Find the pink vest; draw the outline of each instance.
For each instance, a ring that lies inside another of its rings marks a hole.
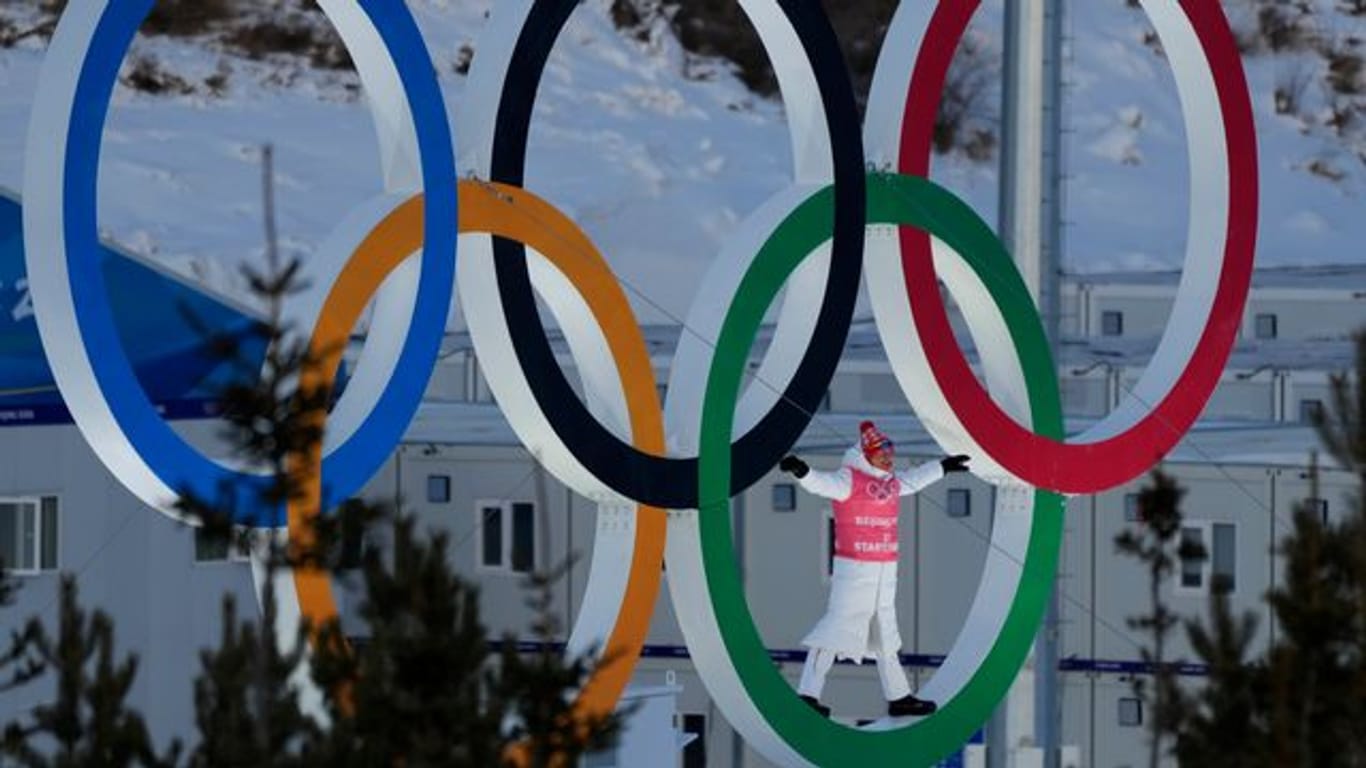
[[[898,520],[900,489],[899,481],[893,476],[881,478],[867,474],[851,467],[852,488],[848,498],[833,503],[835,523],[835,552],[837,556],[863,562],[881,562],[896,561],[898,554]]]

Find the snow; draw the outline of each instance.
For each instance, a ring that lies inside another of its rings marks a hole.
[[[791,162],[781,103],[752,95],[721,63],[687,66],[676,42],[659,28],[642,41],[614,29],[604,0],[591,0],[577,11],[550,61],[532,126],[527,186],[563,209],[588,232],[620,276],[644,322],[675,322],[684,316],[702,274],[739,221],[787,182]],[[276,146],[281,240],[287,253],[308,257],[345,212],[381,189],[373,127],[353,75],[309,71],[297,62],[248,62],[196,44],[140,37],[133,55],[153,55],[196,84],[224,69],[231,72],[226,95],[151,96],[118,89],[107,126],[99,188],[101,229],[121,243],[183,274],[230,293],[241,293],[239,266],[262,257],[259,148],[266,141]],[[1180,106],[1166,61],[1143,37],[1148,25],[1142,13],[1115,2],[1070,2],[1068,19],[1065,269],[1076,273],[1180,269],[1187,226],[1186,155]],[[1277,115],[1272,92],[1295,60],[1258,55],[1246,58],[1260,142],[1262,203],[1258,266],[1365,264],[1361,249],[1363,163],[1321,125],[1325,105],[1318,59],[1294,64],[1311,76],[1299,115]],[[465,78],[455,71],[467,45],[475,50],[493,0],[410,0],[453,111],[461,109]],[[30,40],[0,54],[0,187],[20,188],[28,113],[42,57],[41,42]],[[935,159],[934,177],[968,200],[988,222],[996,216],[995,168],[952,155]],[[999,31],[999,3],[988,3],[978,25]],[[1355,34],[1361,22],[1335,15],[1335,34]],[[1313,172],[1314,168],[1345,174],[1339,182]]]

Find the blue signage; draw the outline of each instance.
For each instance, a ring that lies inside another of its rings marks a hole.
[[[103,245],[100,257],[119,336],[139,380],[152,402],[160,404],[171,416],[204,415],[205,408],[188,406],[189,402],[208,401],[229,382],[230,367],[215,349],[213,337],[230,336],[240,344],[239,352],[249,360],[259,360],[263,354],[263,341],[251,332],[256,323],[249,315],[184,283],[110,247]],[[0,426],[68,421],[40,342],[27,283],[20,203],[0,193],[0,362]]]

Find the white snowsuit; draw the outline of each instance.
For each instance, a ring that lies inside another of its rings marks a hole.
[[[837,658],[849,658],[860,664],[864,658],[876,659],[885,696],[889,701],[905,697],[911,692],[898,658],[901,642],[895,608],[897,561],[871,562],[835,556],[827,612],[801,642],[810,649],[799,692],[818,699],[826,675]],[[841,468],[834,471],[811,470],[798,481],[809,493],[836,500],[846,500],[852,492],[853,470],[879,478],[889,478],[892,474],[875,468],[866,460],[860,447],[855,446],[845,453]],[[943,477],[942,465],[937,461],[895,474],[902,497],[917,492]]]

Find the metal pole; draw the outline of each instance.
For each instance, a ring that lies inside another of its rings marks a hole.
[[[262,146],[262,181],[264,212],[264,223],[266,246],[267,277],[271,280],[277,279],[280,271],[276,215],[274,180],[274,146],[268,143]],[[281,320],[281,301],[273,300],[270,306],[270,319],[273,327],[279,333]]]
[[[743,590],[746,579],[747,549],[746,494],[742,492],[732,498],[730,508],[733,520],[733,531],[735,552],[740,583]],[[732,768],[744,768],[744,740],[738,730],[732,729],[731,758]]]
[[[1063,233],[1063,177],[1064,95],[1063,90],[1064,0],[1045,0],[1046,28],[1044,42],[1045,72],[1045,141],[1044,238],[1040,298],[1040,307],[1055,364],[1059,359]],[[1040,747],[1044,750],[1044,768],[1060,768],[1063,688],[1059,670],[1061,635],[1061,606],[1059,581],[1055,578],[1038,651],[1039,669],[1043,670],[1036,691],[1036,728]]]
[[[1000,234],[1016,261],[1039,310],[1056,359],[1058,329],[1061,238],[1062,56],[1062,0],[1009,0],[1005,5],[1005,18],[1000,223]],[[988,765],[1005,768],[1011,750],[1029,741],[1042,749],[1045,767],[1058,766],[1061,703],[1058,673],[1059,622],[1057,584],[1055,580],[1045,619],[1036,642],[1033,664],[1027,664],[1021,676],[1033,675],[1034,693],[1031,701],[1025,701],[1028,681],[1022,680],[1020,695],[1010,695],[989,724]],[[1011,723],[1031,722],[1034,734],[1009,732]],[[1010,707],[1033,708],[1033,717],[1006,716]]]

